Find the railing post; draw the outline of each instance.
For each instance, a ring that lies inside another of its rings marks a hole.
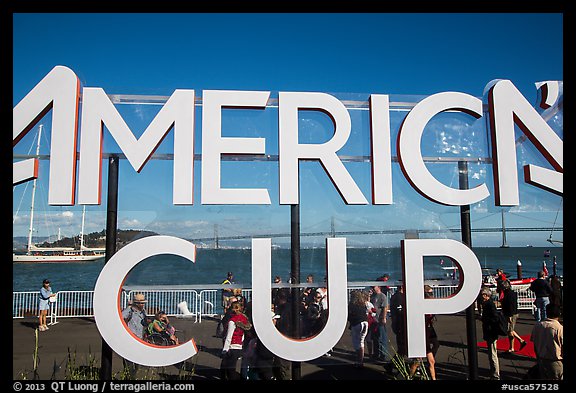
[[[478,380],[478,358],[476,326],[475,311],[475,301],[466,310],[466,324],[469,367],[469,380]],[[470,220],[470,205],[462,205],[460,208],[462,242],[472,249],[471,227]],[[459,188],[464,190],[469,188],[468,177],[468,167],[466,161],[458,161],[459,177]]]
[[[50,321],[49,325],[51,325],[51,326],[57,323],[57,316],[56,314],[58,309],[57,308],[57,302],[53,303],[51,303],[49,304],[50,308]]]

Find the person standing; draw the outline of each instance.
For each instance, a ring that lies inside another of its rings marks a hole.
[[[504,288],[503,287],[503,283],[508,280],[507,279],[506,275],[500,267],[496,271],[497,275],[495,280],[496,282],[496,290],[499,296],[499,301],[502,301]]]
[[[517,293],[512,288],[509,280],[507,280],[502,283],[503,289],[503,297],[501,303],[501,308],[503,315],[508,319],[508,335],[510,346],[508,353],[514,353],[514,339],[516,338],[520,343],[520,351],[527,345],[526,341],[519,336],[515,331],[515,327],[518,315]]]
[[[242,307],[237,301],[230,306],[232,314],[227,326],[225,339],[222,351],[222,359],[220,368],[221,372],[221,376],[223,380],[236,380],[240,379],[240,374],[236,371],[237,361],[242,356],[245,332],[251,329],[251,325],[247,318],[242,312]]]
[[[563,325],[559,322],[560,310],[556,304],[550,303],[547,308],[547,318],[534,326],[531,335],[531,340],[533,341],[539,372],[542,379],[563,380]]]
[[[405,315],[405,310],[406,300],[404,291],[404,287],[401,283],[390,299],[390,314],[392,321],[392,329],[396,337],[397,355],[401,357],[407,356],[406,320]]]
[[[500,379],[498,354],[497,353],[497,344],[498,334],[496,327],[498,320],[496,307],[492,299],[492,293],[490,289],[484,286],[481,291],[482,301],[482,325],[483,339],[486,340],[488,349],[490,373],[490,378],[496,380]]]
[[[558,306],[561,314],[562,314],[562,283],[558,276],[554,275],[550,277],[550,285],[552,289],[552,292],[549,298],[551,303],[553,303]]]
[[[310,302],[307,307],[304,316],[304,330],[303,337],[311,337],[316,335],[322,330],[323,326],[322,313],[323,309],[322,304],[322,299],[323,297],[321,293],[317,291],[314,291],[314,296],[313,301]]]
[[[222,306],[224,311],[223,314],[224,315],[228,309],[230,307],[231,303],[230,299],[234,296],[233,289],[231,288],[223,288],[222,291]],[[227,275],[226,279],[223,281],[221,285],[225,285],[232,286],[234,283],[234,277],[232,272],[228,272]]]
[[[290,293],[290,289],[286,287],[281,287],[277,288],[272,288],[272,303],[273,303],[275,307],[278,303],[278,299],[279,293],[283,293],[287,295],[288,297]],[[282,284],[282,280],[280,276],[275,276],[274,280],[274,284]]]
[[[122,317],[129,329],[131,333],[139,339],[142,340],[144,339],[145,330],[148,326],[148,319],[145,307],[147,301],[143,293],[136,293],[130,305],[122,311]],[[138,369],[138,365],[128,360],[124,359],[124,366],[129,378],[133,380]]]
[[[275,315],[278,317],[276,321],[275,325],[279,332],[288,337],[293,337],[293,323],[292,316],[293,306],[289,292],[279,292],[275,309]],[[273,361],[273,375],[276,380],[287,380],[291,379],[291,362],[278,356],[274,356]]]
[[[236,299],[234,296],[234,289],[231,287],[234,283],[234,278],[233,273],[229,271],[227,274],[226,279],[220,284],[230,286],[222,288],[221,292],[222,298],[222,314],[220,314],[220,319],[216,327],[216,337],[224,338],[224,332],[228,321],[227,318],[229,315],[229,309],[231,305]]]
[[[425,314],[426,342],[426,356],[428,363],[428,368],[431,381],[432,380],[436,380],[435,361],[436,354],[439,348],[439,342],[437,334],[434,327],[434,323],[436,319],[435,314]],[[424,285],[424,295],[425,299],[430,299],[434,297],[433,288],[429,285]],[[411,364],[409,375],[413,377],[421,363],[421,359],[418,359]]]
[[[534,314],[535,319],[539,322],[545,320],[547,316],[546,313],[546,307],[550,302],[549,298],[553,291],[549,283],[545,279],[545,271],[538,271],[538,278],[530,284],[530,290],[534,292],[536,298],[534,302],[535,307]]]
[[[436,331],[434,327],[434,324],[436,320],[436,316],[433,314],[425,314],[426,332],[426,347],[427,359],[429,366],[429,371],[431,380],[436,380],[435,363],[436,355],[440,345]],[[424,295],[426,299],[434,298],[434,293],[433,288],[429,285],[424,285]]]
[[[356,290],[351,292],[350,296],[350,300],[348,308],[348,319],[350,326],[353,347],[356,352],[356,362],[354,363],[354,367],[363,367],[364,363],[364,355],[365,339],[368,332],[368,321],[367,306],[368,296],[362,291]]]
[[[376,311],[376,319],[378,322],[377,334],[373,344],[377,346],[374,351],[376,355],[377,360],[384,362],[389,362],[389,354],[387,330],[387,315],[389,308],[389,304],[387,296],[382,291],[381,286],[374,286],[371,301]]]
[[[55,298],[56,294],[52,293],[52,290],[50,286],[50,281],[44,278],[42,286],[40,290],[39,299],[39,322],[38,331],[45,331],[49,329],[46,322],[48,310],[50,309],[50,300]]]
[[[147,301],[144,294],[140,293],[134,294],[134,296],[132,301],[130,305],[122,311],[122,316],[128,327],[133,334],[139,339],[143,339],[145,330],[148,326],[148,319],[147,314],[145,309],[145,305]]]

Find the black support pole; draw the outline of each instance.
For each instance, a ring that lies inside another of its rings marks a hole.
[[[475,302],[466,309],[466,321],[469,367],[469,380],[478,380],[478,359],[476,327],[475,310]],[[472,246],[470,215],[470,205],[464,205],[460,207],[462,242],[471,248]],[[459,177],[459,188],[463,190],[469,188],[468,177],[468,167],[466,161],[458,161]]]
[[[117,227],[118,188],[119,160],[119,156],[113,155],[109,157],[108,178],[107,211],[106,234],[106,247],[105,264],[113,256],[116,251]],[[102,358],[100,376],[100,380],[112,380],[112,350],[103,338],[102,340]]]
[[[298,203],[291,206],[291,280],[292,284],[300,284],[300,211]],[[300,288],[292,288],[291,295],[292,311],[291,309],[292,321],[292,334],[294,338],[300,338],[300,319],[299,315],[300,311]],[[292,376],[292,380],[301,380],[301,362],[292,362],[291,372]]]

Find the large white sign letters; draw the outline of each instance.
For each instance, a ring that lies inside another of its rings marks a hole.
[[[102,88],[81,87],[78,77],[68,67],[56,66],[13,108],[13,146],[52,108],[52,143],[50,148],[49,205],[75,205],[76,162],[80,153],[78,176],[78,203],[83,204],[101,204],[102,142],[104,124],[136,172],[140,172],[168,132],[174,131],[173,204],[193,206],[195,117],[195,90],[177,89],[137,139]],[[475,204],[491,196],[486,183],[464,191],[450,187],[435,178],[425,165],[420,146],[424,129],[434,116],[446,111],[461,111],[477,119],[486,116],[492,145],[495,202],[499,206],[519,206],[515,137],[515,126],[534,144],[553,169],[530,164],[524,166],[525,182],[563,196],[563,141],[509,80],[495,80],[485,86],[484,101],[465,93],[449,92],[434,94],[417,103],[407,115],[399,130],[397,144],[398,160],[404,176],[419,193],[437,203],[454,206]],[[369,203],[337,154],[351,136],[351,117],[345,105],[331,94],[307,92],[278,92],[279,204],[299,204],[299,160],[318,160],[347,205],[365,205]],[[405,275],[409,357],[425,357],[424,314],[457,313],[470,305],[478,294],[482,278],[478,260],[468,247],[456,240],[404,240],[402,244]],[[169,365],[182,361],[198,353],[193,340],[177,346],[160,348],[144,342],[130,333],[120,315],[119,297],[125,275],[144,258],[162,253],[180,255],[194,262],[196,246],[181,239],[167,236],[154,236],[137,240],[118,251],[103,268],[94,290],[94,314],[101,336],[119,355],[134,362],[151,366]],[[347,315],[346,239],[327,239],[328,298],[330,310],[327,324],[319,334],[306,340],[297,340],[280,334],[270,320],[271,266],[271,239],[254,239],[252,245],[253,320],[258,336],[272,352],[287,360],[306,361],[319,357],[336,344],[345,330]],[[201,204],[271,204],[268,189],[228,189],[221,186],[221,156],[227,154],[265,154],[266,138],[222,137],[222,108],[266,110],[270,91],[223,91],[207,90],[202,92],[202,155]],[[385,205],[393,204],[389,96],[373,93],[369,98],[372,187],[372,204]],[[457,293],[447,299],[425,299],[423,293],[423,257],[432,255],[447,256],[458,265],[463,279]],[[298,110],[322,111],[331,117],[335,134],[323,144],[301,143],[298,139]],[[545,109],[557,104],[561,96],[562,82],[549,81],[537,83],[540,107]],[[37,158],[13,163],[13,185],[38,177]],[[81,124],[79,152],[77,148],[78,124]],[[82,99],[81,117],[79,111],[80,95]]]

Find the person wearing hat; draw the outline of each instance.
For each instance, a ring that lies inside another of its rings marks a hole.
[[[122,311],[122,317],[128,328],[133,335],[142,340],[144,336],[145,330],[148,326],[148,319],[145,308],[146,301],[144,294],[138,293],[133,296],[133,299],[129,306]],[[133,379],[139,365],[124,359],[125,368],[131,379]]]
[[[39,301],[39,324],[38,331],[44,331],[49,329],[46,322],[47,314],[50,307],[50,298],[55,299],[56,294],[53,294],[50,286],[50,282],[48,279],[44,279],[43,284],[40,290]]]
[[[131,303],[127,308],[122,311],[122,316],[128,327],[133,334],[139,339],[143,339],[145,329],[148,325],[147,320],[147,316],[145,308],[146,301],[144,294],[140,293],[135,294]]]
[[[222,306],[224,310],[224,315],[225,315],[232,302],[231,299],[234,295],[233,290],[232,288],[223,288],[222,291]],[[227,275],[226,279],[222,282],[222,285],[228,285],[232,286],[234,283],[234,277],[232,272],[228,272]]]

